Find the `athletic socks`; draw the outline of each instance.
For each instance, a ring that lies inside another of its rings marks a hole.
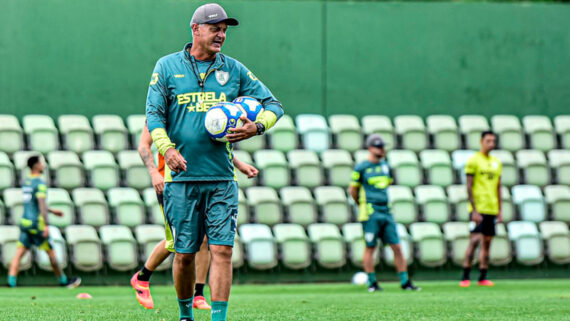
[[[470,272],[470,267],[465,267],[463,270],[463,275],[462,280],[469,280],[470,276],[469,278]]]
[[[480,269],[480,274],[479,281],[481,281],[486,280],[487,276],[487,269]]]
[[[137,276],[137,280],[142,281],[149,281],[152,275],[153,271],[149,270],[144,266],[143,267],[139,272]]]
[[[228,302],[226,301],[212,301],[211,310],[211,321],[226,321],[227,319],[227,314]]]
[[[11,287],[16,287],[17,281],[17,277],[12,275],[8,275],[7,282],[8,286]]]
[[[195,285],[195,289],[194,296],[196,297],[200,296],[204,296],[203,292],[205,284],[200,283],[196,283]]]
[[[374,272],[370,272],[372,273],[367,273],[368,277],[368,285],[369,287],[374,285],[377,282],[376,277]]]
[[[66,285],[68,284],[68,280],[67,276],[63,273],[62,273],[59,278],[59,281],[60,285]]]
[[[398,272],[398,276],[400,280],[402,286],[406,284],[408,281],[408,275],[407,271],[402,271],[404,272]]]
[[[178,299],[179,308],[180,312],[180,319],[183,319],[194,320],[193,309],[192,310],[193,304],[193,297],[186,299]]]

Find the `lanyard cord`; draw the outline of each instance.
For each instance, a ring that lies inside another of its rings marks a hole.
[[[202,90],[203,93],[205,90],[204,85],[206,80],[201,78],[197,62],[196,62],[194,57],[190,55],[190,59],[192,70],[193,73],[198,81],[198,85]],[[215,62],[215,58],[210,64],[207,69],[204,75],[207,75]]]

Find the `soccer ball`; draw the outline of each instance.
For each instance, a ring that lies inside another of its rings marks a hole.
[[[259,115],[264,109],[262,105],[255,99],[251,97],[243,96],[237,98],[233,100],[233,103],[240,106],[246,111],[248,119],[252,121],[253,122],[257,121],[257,119]]]
[[[227,102],[222,102],[211,107],[206,114],[205,119],[205,129],[212,139],[222,142],[227,142],[226,137],[229,129],[233,128],[242,127],[243,121],[239,118],[246,113],[243,109],[235,104]]]
[[[364,272],[358,272],[354,274],[352,278],[352,283],[356,285],[363,285],[367,283],[368,279],[368,275]]]

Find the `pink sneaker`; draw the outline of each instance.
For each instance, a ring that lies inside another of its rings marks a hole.
[[[203,296],[195,296],[193,302],[193,308],[205,310],[211,310],[211,307]]]
[[[138,271],[132,277],[130,282],[136,294],[136,298],[140,305],[147,309],[153,309],[154,305],[152,297],[150,293],[149,285],[149,281],[140,281],[137,279]]]
[[[480,281],[478,281],[477,285],[480,286],[494,287],[492,286],[496,285],[491,281],[487,279]]]
[[[460,280],[459,286],[462,287],[469,287],[471,284],[470,280],[462,280],[461,282]]]

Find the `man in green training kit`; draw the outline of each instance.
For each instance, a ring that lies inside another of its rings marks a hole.
[[[62,211],[54,209],[49,209],[46,203],[47,187],[41,176],[44,170],[45,166],[43,162],[39,156],[31,156],[27,161],[27,166],[31,169],[31,174],[26,179],[22,187],[24,211],[20,224],[21,231],[17,249],[11,263],[8,275],[8,286],[12,287],[16,287],[17,281],[17,276],[21,259],[33,244],[47,253],[54,273],[58,279],[61,286],[66,286],[72,288],[79,286],[81,282],[81,278],[74,278],[68,279],[66,275],[61,270],[57,261],[56,254],[49,240],[49,230],[48,211],[58,216],[64,216]]]
[[[359,206],[359,219],[362,223],[366,245],[363,261],[365,271],[368,275],[368,292],[382,291],[382,289],[377,283],[374,271],[374,254],[377,249],[377,238],[380,237],[383,243],[390,246],[394,254],[394,261],[403,290],[422,290],[412,283],[408,276],[406,262],[400,245],[395,222],[389,211],[387,187],[393,182],[388,165],[385,159],[384,141],[378,134],[371,134],[366,141],[369,153],[368,160],[356,165],[352,175],[352,179],[349,192],[354,200]]]
[[[199,250],[206,233],[211,256],[210,280],[212,321],[226,320],[232,277],[231,259],[237,222],[238,190],[232,159],[232,143],[262,134],[273,125],[283,114],[282,105],[261,81],[240,62],[221,53],[228,26],[238,26],[238,20],[229,17],[221,6],[211,3],[199,7],[194,13],[190,24],[193,42],[185,45],[182,51],[168,55],[158,60],[151,78],[146,105],[147,125],[152,138],[159,151],[164,157],[170,171],[165,172],[165,187],[163,192],[165,205],[165,215],[174,239],[175,256],[173,266],[173,274],[180,312],[180,320],[193,320],[192,301],[195,279],[195,255]],[[255,123],[242,116],[244,125],[233,130],[232,134],[227,135],[228,143],[222,143],[212,140],[205,130],[204,119],[209,108],[220,102],[230,101],[239,96],[250,96],[259,101],[265,108]]]

